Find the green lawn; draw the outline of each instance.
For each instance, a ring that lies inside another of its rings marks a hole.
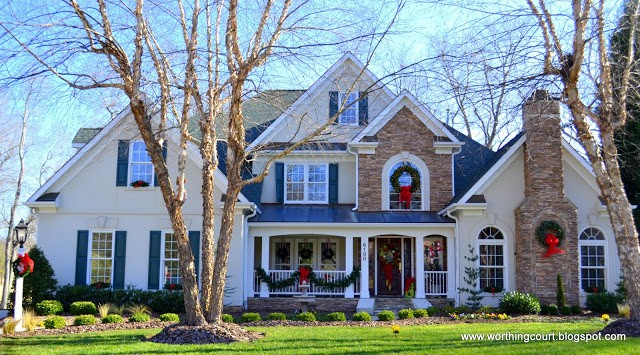
[[[525,334],[547,334],[553,332],[586,334],[604,327],[602,322],[591,321],[576,323],[491,323],[427,325],[421,326],[402,326],[398,337],[394,336],[389,327],[287,327],[250,328],[253,330],[266,333],[267,337],[252,343],[240,343],[212,345],[165,345],[145,341],[146,337],[156,334],[159,330],[118,331],[57,336],[38,336],[23,338],[0,338],[0,354],[115,354],[144,353],[167,354],[237,353],[318,354],[356,354],[363,353],[376,354],[415,353],[456,354],[483,353],[495,355],[530,353],[599,353],[633,353],[640,349],[640,339],[580,342],[566,341],[531,341],[527,343],[520,341],[461,341],[461,334],[502,334],[507,332]]]

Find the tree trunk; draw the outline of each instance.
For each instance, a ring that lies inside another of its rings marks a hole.
[[[212,300],[212,288],[214,264],[214,218],[215,214],[214,187],[215,187],[214,174],[217,167],[217,151],[215,148],[216,141],[212,138],[211,126],[207,122],[201,123],[202,139],[200,149],[203,161],[202,174],[203,183],[202,188],[202,201],[203,215],[202,238],[202,302],[204,315],[209,322],[213,321],[211,304]]]

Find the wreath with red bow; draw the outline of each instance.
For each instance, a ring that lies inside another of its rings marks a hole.
[[[34,262],[27,253],[22,254],[24,255],[18,254],[17,260],[13,261],[13,265],[14,271],[18,277],[23,277],[28,275],[34,271]]]
[[[411,187],[410,192],[415,193],[420,191],[420,172],[415,168],[408,163],[404,163],[394,171],[390,178],[390,182],[396,193],[400,193],[402,187],[400,184],[399,179],[406,171],[411,177]]]
[[[545,220],[540,223],[536,230],[536,236],[538,241],[542,246],[547,247],[547,243],[546,240],[547,234],[553,234],[557,237],[558,241],[558,245],[562,245],[562,243],[565,237],[565,234],[563,229],[558,222],[549,220]]]

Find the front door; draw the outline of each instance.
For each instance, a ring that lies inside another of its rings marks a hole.
[[[376,294],[382,296],[402,296],[402,259],[402,238],[376,238],[376,266],[377,290]]]

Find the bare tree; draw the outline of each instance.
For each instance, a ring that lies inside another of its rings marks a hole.
[[[630,78],[635,65],[634,61],[638,40],[636,36],[638,26],[639,0],[628,1],[630,11],[627,15],[629,29],[628,50],[623,61],[618,62],[621,77],[614,81],[608,48],[607,31],[608,25],[605,15],[605,1],[575,0],[571,1],[570,28],[568,33],[559,31],[560,14],[553,14],[545,1],[526,0],[537,21],[544,40],[544,74],[558,78],[563,89],[561,99],[569,109],[572,123],[578,134],[578,139],[587,154],[609,214],[624,275],[632,319],[637,322],[640,318],[640,247],[631,208],[624,191],[618,164],[614,133],[625,124],[628,116],[627,101],[630,90]],[[569,34],[569,40],[562,36]]]

